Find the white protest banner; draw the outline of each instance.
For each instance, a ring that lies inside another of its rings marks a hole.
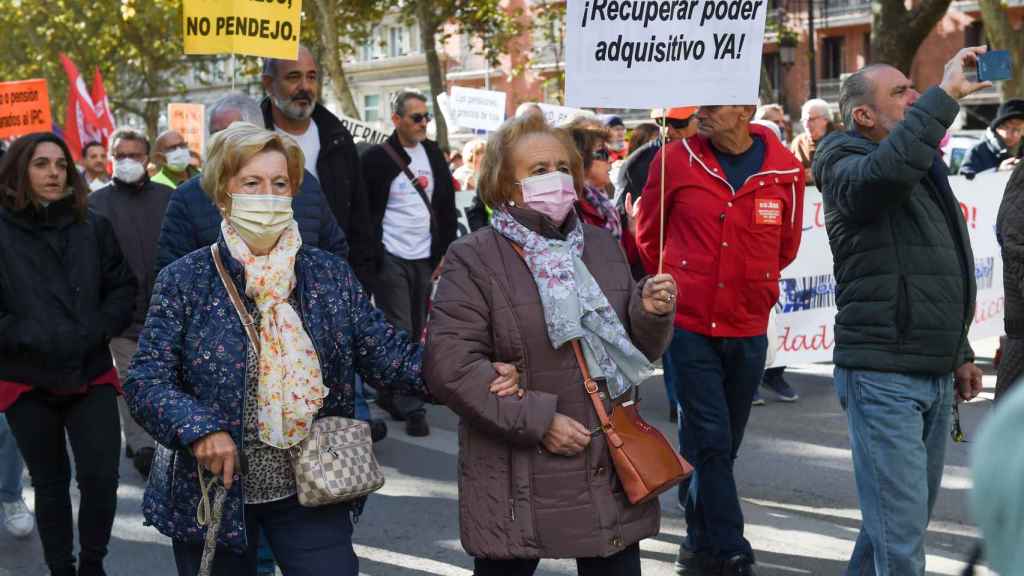
[[[763,0],[577,0],[567,3],[566,84],[567,102],[573,106],[641,108],[713,104],[753,104],[757,102],[767,1]]]
[[[494,131],[498,129],[505,120],[506,94],[501,92],[475,89],[461,86],[453,86],[448,101],[448,106],[455,127],[475,130]]]
[[[344,116],[337,115],[344,127],[352,134],[354,140],[358,142],[367,142],[371,144],[380,144],[386,141],[389,136],[389,134],[379,130],[371,125],[359,120]]]
[[[526,112],[529,108],[535,106],[540,109],[549,125],[557,127],[570,122],[576,118],[582,116],[587,117],[594,116],[593,112],[577,108],[541,103],[523,103],[517,109],[516,116],[520,116]]]
[[[807,187],[805,195],[804,228],[800,248],[796,260],[782,272],[777,320],[777,356],[774,365],[781,366],[805,363],[831,362],[835,343],[834,321],[836,312],[833,262],[825,228],[821,194],[817,188]],[[968,338],[974,341],[1003,334],[1004,301],[1001,254],[995,235],[995,224],[999,206],[1009,176],[1009,172],[980,174],[973,181],[957,176],[949,179],[966,220],[974,254],[977,289],[975,316]]]

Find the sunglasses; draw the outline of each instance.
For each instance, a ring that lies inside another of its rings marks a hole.
[[[431,118],[430,113],[416,113],[408,115],[408,118],[411,119],[414,123],[418,124],[422,122],[429,122]]]
[[[601,148],[593,151],[592,158],[595,160],[607,162],[609,160],[610,156],[609,150],[606,148]]]
[[[667,125],[677,130],[682,130],[687,128],[692,118],[683,119],[667,118],[665,121]]]

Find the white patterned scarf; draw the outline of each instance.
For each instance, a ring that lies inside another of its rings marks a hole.
[[[296,445],[308,435],[315,417],[329,391],[324,384],[318,356],[298,313],[290,303],[289,298],[296,285],[295,264],[297,253],[302,243],[297,224],[293,221],[267,256],[255,256],[226,218],[220,226],[230,254],[245,267],[246,295],[253,299],[260,312],[259,336],[260,340],[258,398],[258,431],[261,442],[276,448],[286,449]]]
[[[527,265],[538,287],[548,333],[552,346],[557,349],[574,339],[581,339],[585,358],[593,379],[605,377],[610,395],[614,400],[651,376],[654,370],[647,357],[634,346],[620,319],[582,259],[584,247],[582,225],[579,220],[564,240],[546,238],[528,229],[505,210],[496,210],[493,215],[491,225],[501,235],[522,247]]]

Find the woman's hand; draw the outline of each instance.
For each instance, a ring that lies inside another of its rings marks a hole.
[[[498,374],[497,378],[490,383],[490,391],[500,397],[510,396],[514,394],[521,398],[525,392],[519,388],[519,373],[515,366],[510,364],[496,362],[491,364]]]
[[[650,278],[644,283],[642,294],[642,307],[649,314],[661,316],[674,312],[677,294],[677,288],[673,277],[668,274],[659,274]]]
[[[238,456],[236,446],[228,432],[221,431],[210,434],[193,443],[192,450],[194,456],[202,466],[215,475],[222,476],[225,489],[230,489],[232,485]]]
[[[625,208],[626,227],[629,232],[635,236],[636,234],[636,229],[637,219],[639,215],[639,203],[634,201],[633,197],[631,192],[626,192],[624,208]]]
[[[556,413],[548,430],[542,440],[543,447],[548,451],[554,454],[570,457],[579,454],[589,445],[591,437],[585,426],[570,417]]]

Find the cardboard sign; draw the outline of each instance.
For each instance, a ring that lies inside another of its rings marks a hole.
[[[0,82],[0,138],[7,139],[35,132],[48,132],[52,130],[52,118],[48,94],[46,79],[33,79],[21,81]]]
[[[451,90],[451,94],[448,103],[453,122],[457,127],[475,130],[495,131],[501,126],[505,119],[506,99],[506,93],[501,92],[475,89],[461,86],[454,86]]]
[[[557,127],[568,123],[578,117],[585,116],[595,116],[592,112],[582,109],[543,103],[523,103],[517,109],[517,117],[526,112],[531,107],[536,106],[540,109],[549,125]]]
[[[183,103],[169,103],[168,108],[168,118],[169,128],[180,133],[192,151],[202,156],[205,140],[205,106],[201,104]]]
[[[757,100],[767,2],[763,0],[579,0],[567,3],[566,86],[567,102],[573,106],[624,108],[649,108],[686,105],[756,104]]]
[[[183,0],[183,13],[184,50],[186,54],[218,54],[231,53],[290,60],[295,60],[298,56],[302,0]]]

